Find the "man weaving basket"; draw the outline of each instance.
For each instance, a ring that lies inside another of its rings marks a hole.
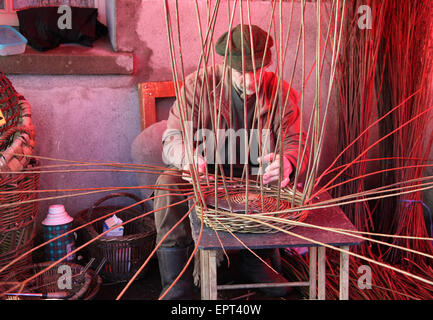
[[[263,176],[263,184],[274,183],[280,179],[280,163],[283,165],[282,172],[281,187],[285,187],[293,177],[298,161],[299,138],[301,141],[301,151],[306,147],[304,134],[300,134],[300,113],[297,104],[297,93],[285,82],[279,83],[278,78],[274,73],[265,71],[271,62],[271,49],[274,40],[264,31],[253,24],[251,31],[248,25],[238,26],[221,36],[216,43],[216,52],[224,57],[229,36],[231,53],[227,55],[227,68],[221,65],[200,70],[198,74],[194,73],[185,78],[184,87],[186,100],[181,106],[177,100],[170,111],[166,130],[163,135],[163,160],[172,168],[188,170],[190,166],[185,148],[189,145],[184,140],[182,131],[188,122],[193,136],[199,128],[215,132],[215,126],[219,121],[218,130],[250,130],[254,128],[266,129],[269,150],[258,159],[249,155],[242,157],[228,157],[233,154],[227,151],[231,148],[242,152],[244,149],[238,141],[229,141],[230,135],[224,135],[225,140],[218,142],[224,151],[219,159],[226,176],[242,177],[245,162],[250,174],[254,175],[259,164],[266,165]],[[190,223],[186,219],[168,235],[157,252],[163,292],[169,287],[184,267],[193,247]],[[188,204],[171,205],[186,198],[162,189],[155,191],[155,220],[158,243],[168,232],[188,211]],[[283,276],[274,272],[247,250],[241,250],[239,254],[241,274],[250,282],[275,283],[288,282]],[[192,298],[193,279],[191,266],[166,295],[164,299],[188,299]],[[179,190],[179,195],[185,187],[181,175],[175,175],[170,171],[159,176],[156,185],[170,185]],[[207,156],[201,154],[192,145],[194,157],[194,163],[199,173],[214,172],[213,163],[209,163]],[[271,262],[278,271],[279,255],[278,249],[264,249],[255,251],[264,261]],[[288,292],[287,287],[262,288],[265,294],[273,296],[285,296]],[[306,157],[299,172],[304,172],[306,165]],[[280,145],[283,144],[283,156],[280,162]],[[281,131],[282,133],[281,144],[276,142]],[[221,114],[220,120],[211,116]],[[244,135],[240,134],[236,137],[243,139]],[[251,56],[254,51],[254,62]],[[185,119],[185,113],[189,118]]]

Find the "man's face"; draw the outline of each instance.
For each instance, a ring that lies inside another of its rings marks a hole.
[[[245,95],[249,96],[253,95],[256,91],[256,84],[258,87],[260,78],[261,70],[263,69],[256,69],[254,73],[254,71],[246,72],[243,74],[235,69],[232,69],[232,80],[236,87],[242,91]],[[245,83],[245,89],[244,86],[244,81]]]

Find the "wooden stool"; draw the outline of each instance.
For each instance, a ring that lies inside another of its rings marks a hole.
[[[291,282],[279,284],[272,283],[258,284],[217,285],[217,272],[216,257],[217,251],[221,250],[221,242],[226,250],[240,250],[245,248],[231,233],[218,231],[218,237],[213,229],[203,226],[202,236],[198,247],[200,262],[201,300],[217,300],[217,290],[286,286],[309,286],[309,298],[325,300],[326,264],[326,248],[294,236],[282,232],[257,234],[235,233],[236,237],[252,250],[257,249],[276,248],[309,247],[309,281],[303,282]],[[304,222],[315,225],[356,231],[356,229],[339,207],[311,210]],[[349,251],[349,247],[360,243],[359,239],[349,236],[314,228],[297,226],[289,231],[299,235],[330,245],[340,247],[344,250]],[[349,253],[340,252],[340,299],[346,301],[349,297]],[[190,219],[194,241],[197,242],[201,226],[201,222],[196,215],[195,209],[190,213]],[[330,199],[329,194],[320,194],[317,201]]]

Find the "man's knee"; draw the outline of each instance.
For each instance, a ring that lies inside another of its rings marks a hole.
[[[182,181],[185,182],[181,177],[181,172],[176,170],[166,170],[160,175],[159,176],[156,181],[156,186],[171,185],[175,185],[181,183]]]

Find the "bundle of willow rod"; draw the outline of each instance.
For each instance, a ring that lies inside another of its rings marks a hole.
[[[395,106],[405,102],[402,106],[379,123],[380,136],[384,136],[404,123],[411,122],[380,144],[381,167],[384,172],[381,176],[379,185],[391,184],[397,181],[414,180],[423,176],[425,160],[431,146],[424,151],[423,135],[427,116],[418,117],[429,108],[426,91],[426,82],[430,72],[425,66],[431,66],[431,60],[428,56],[427,35],[431,34],[431,25],[425,24],[431,14],[423,0],[402,4],[395,1],[387,1],[382,3],[370,3],[375,19],[370,35],[375,35],[372,40],[377,39],[374,43],[379,44],[379,56],[370,71],[376,74],[375,92],[378,98],[377,107],[378,118],[384,115]],[[411,235],[422,237],[427,235],[423,218],[422,209],[419,204],[421,193],[416,191],[396,197],[379,199],[377,204],[373,203],[374,228],[379,232],[400,235]],[[432,295],[432,287],[423,285],[423,290],[415,290],[421,285],[415,280],[389,270],[370,265],[374,278],[376,290],[360,293],[359,289],[354,288],[354,293],[364,297],[387,299],[430,299]],[[432,270],[425,257],[387,247],[375,245],[371,248],[362,245],[363,252],[375,256],[376,260],[403,266],[424,277],[431,278]],[[431,242],[415,239],[393,238],[391,243],[428,253],[432,252]],[[413,99],[405,100],[416,92],[418,92]],[[361,262],[354,262],[354,268],[358,268]],[[374,56],[378,50],[374,51],[365,56]],[[401,170],[393,170],[397,167],[406,168]],[[384,28],[384,26],[394,26],[391,28]],[[419,63],[425,59],[430,61]]]
[[[336,86],[337,128],[338,132],[337,149],[338,154],[351,142],[358,138],[355,143],[338,158],[337,165],[343,165],[351,162],[364,150],[368,147],[370,132],[360,136],[365,130],[369,124],[373,108],[374,81],[378,51],[382,29],[380,24],[374,23],[374,29],[366,30],[358,28],[358,9],[362,4],[360,0],[347,3],[346,8],[342,8],[342,13],[345,17],[343,23],[342,41],[343,45],[338,62],[338,71],[336,75],[338,85]],[[356,228],[367,231],[371,225],[370,211],[363,201],[341,207]],[[331,193],[334,197],[339,197],[344,195],[353,194],[364,191],[364,179],[357,179],[333,189]],[[353,165],[341,176],[336,181],[337,183],[365,174],[367,162],[362,161],[367,159],[368,153],[360,158],[358,163]],[[384,12],[385,1],[377,5],[374,17],[375,21],[379,21]]]
[[[383,77],[378,72],[377,85],[382,82],[382,93],[379,97],[378,104],[378,115],[385,113],[391,106],[399,103],[416,90],[420,90],[419,94],[409,101],[381,126],[381,133],[389,127],[393,128],[430,108],[428,94],[431,89],[432,65],[431,49],[429,41],[429,37],[433,31],[432,22],[432,6],[430,2],[418,0],[403,4],[394,0],[389,2],[389,14],[385,17],[384,24],[394,26],[384,30],[381,52],[383,59],[379,60],[379,68],[384,70]],[[425,135],[427,126],[432,121],[426,116],[417,119],[410,125],[403,129],[382,145],[381,152],[384,157],[392,155],[396,157],[394,161],[382,163],[383,167],[416,165],[406,170],[392,171],[387,175],[381,177],[383,182],[408,180],[414,178],[424,176],[425,169],[420,161],[414,161],[410,158],[427,159],[431,149],[431,138]],[[378,230],[399,235],[414,234],[424,237],[427,233],[423,214],[422,195],[419,191],[414,193],[379,203],[376,219],[378,226]],[[398,262],[407,260],[419,265],[426,262],[409,254],[402,255],[391,249],[385,256],[393,262]],[[429,252],[433,250],[431,243],[402,240],[405,246]]]
[[[339,122],[341,129],[339,146],[342,151],[340,164],[342,168],[355,159],[359,166],[353,166],[341,176],[338,189],[333,192],[336,197],[359,194],[362,200],[365,186],[358,178],[364,175],[366,162],[358,159],[369,160],[363,155],[368,146],[368,131],[374,103],[371,96],[376,95],[381,138],[390,135],[380,143],[380,158],[374,161],[379,161],[382,171],[379,186],[392,185],[401,181],[414,181],[407,184],[415,191],[391,197],[380,197],[374,202],[361,201],[344,207],[345,212],[358,229],[366,231],[372,228],[388,235],[415,236],[410,238],[392,237],[390,246],[375,242],[379,235],[359,247],[356,251],[382,264],[389,263],[403,267],[424,278],[431,279],[433,274],[430,262],[424,255],[416,255],[413,251],[431,253],[431,242],[421,239],[427,235],[421,208],[421,195],[417,188],[423,176],[426,160],[431,147],[431,139],[423,140],[429,106],[427,78],[431,76],[431,57],[426,36],[431,34],[432,6],[421,0],[404,4],[396,1],[356,1],[347,5],[343,47],[337,74],[338,81],[337,96],[340,102]],[[432,299],[433,286],[388,268],[351,257],[351,284],[350,293],[352,299]],[[327,280],[328,298],[338,298],[338,254],[334,252],[328,255],[328,269]],[[372,29],[362,30],[357,24],[359,16],[357,10],[362,5],[368,5],[372,10]],[[373,276],[369,290],[362,290],[356,280],[360,278],[359,268],[368,266]],[[308,260],[292,253],[283,260],[292,266],[304,262],[300,279],[304,278]],[[397,245],[410,249],[403,251],[391,245]],[[376,77],[375,87],[371,86]],[[371,221],[372,213],[375,220]]]

